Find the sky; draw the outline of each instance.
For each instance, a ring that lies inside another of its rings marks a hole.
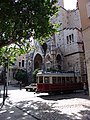
[[[76,6],[77,0],[64,0],[64,8],[68,10],[69,9],[76,9]]]

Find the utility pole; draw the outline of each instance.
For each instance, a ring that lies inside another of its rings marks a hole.
[[[8,61],[4,56],[4,65],[3,76],[2,77],[4,85],[3,92],[3,105],[4,105],[6,97],[7,97],[7,86],[8,88],[7,84],[8,80],[7,82],[6,74],[7,70],[6,72],[6,68],[8,68]]]
[[[6,67],[4,63],[3,77],[2,77],[4,85],[3,92],[3,106],[5,101],[6,95],[5,96],[6,93]]]

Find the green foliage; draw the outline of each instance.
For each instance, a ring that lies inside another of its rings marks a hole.
[[[35,47],[31,46],[31,39],[29,38],[33,37],[35,41],[36,40],[37,40],[41,43],[42,43],[46,42],[43,40],[46,40],[57,31],[58,25],[54,24],[50,21],[50,18],[57,14],[58,9],[55,5],[55,3],[58,1],[56,0],[1,0],[0,3],[0,64],[2,64],[4,60],[3,61],[3,56],[4,56],[8,59],[9,63],[10,64],[14,63],[15,58],[20,55],[23,54],[30,52],[31,49]]]
[[[12,44],[13,43],[18,44],[20,46],[26,43],[26,47],[29,48],[29,41],[26,41],[32,36],[36,39],[40,40],[40,42],[44,39],[50,37],[48,36],[53,35],[56,30],[56,28],[57,26],[51,23],[50,19],[58,10],[59,9],[55,6],[55,2],[56,4],[57,0],[6,0],[1,0],[0,3],[0,47]]]
[[[8,60],[9,66],[13,64],[14,64],[15,61],[17,56],[20,56],[22,54],[29,53],[31,49],[32,51],[33,48],[29,46],[29,48],[25,47],[25,44],[23,48],[23,46],[18,47],[17,45],[13,44],[14,45],[7,46],[0,48],[0,63],[1,65],[4,64],[5,60],[4,62],[4,58],[7,58]],[[27,50],[26,51],[26,49],[27,49]]]
[[[15,76],[15,79],[20,82],[20,81],[25,84],[27,84],[28,80],[27,76],[27,72],[23,70],[18,70]]]
[[[36,76],[39,70],[40,69],[35,69],[32,74],[32,78],[34,83],[36,83]]]

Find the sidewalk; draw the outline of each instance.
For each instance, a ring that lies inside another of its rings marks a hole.
[[[9,90],[8,92],[9,96],[6,100],[5,105],[0,111],[0,120],[90,120],[90,101],[88,95],[84,95],[84,93],[79,93],[65,94],[61,95],[49,96],[45,94],[35,94],[32,92],[26,92],[26,90],[24,89],[21,90],[17,87],[15,87],[9,86]]]
[[[14,106],[7,103],[6,102],[4,107],[3,105],[3,107],[0,111],[0,120],[37,120],[35,119],[31,116],[19,109]]]
[[[0,88],[2,91],[1,90],[0,103],[0,120],[38,120],[36,119],[22,110],[16,106],[11,103],[10,104],[9,97],[6,98],[4,106],[2,108],[3,96],[3,86],[0,86]],[[18,88],[10,86],[8,92],[10,89],[13,90],[11,89],[15,90]]]

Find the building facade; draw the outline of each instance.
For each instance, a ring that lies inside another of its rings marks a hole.
[[[78,6],[80,13],[81,20],[82,30],[84,44],[85,48],[85,53],[86,60],[87,70],[88,80],[89,94],[90,97],[90,0],[78,0]]]
[[[36,69],[39,68],[39,69],[43,69],[46,71],[50,69],[58,69],[59,71],[63,71],[67,72],[71,71],[75,72],[75,75],[77,75],[81,76],[82,81],[86,80],[86,70],[85,59],[84,50],[84,46],[82,38],[81,24],[79,11],[78,9],[74,10],[68,10],[64,9],[64,5],[63,0],[58,0],[57,6],[60,6],[60,10],[59,10],[57,15],[51,18],[51,21],[54,23],[59,23],[61,24],[60,28],[57,28],[61,31],[58,33],[56,33],[45,43],[46,47],[46,54],[44,51],[42,46],[39,42],[35,41],[34,42],[35,49],[30,52],[30,54],[28,54],[25,61],[23,62],[26,64],[25,66],[28,72],[31,76],[31,72]],[[17,62],[18,60],[17,66],[18,64],[20,68],[20,64],[23,64],[18,62],[20,62],[19,59],[21,58],[18,58]]]

